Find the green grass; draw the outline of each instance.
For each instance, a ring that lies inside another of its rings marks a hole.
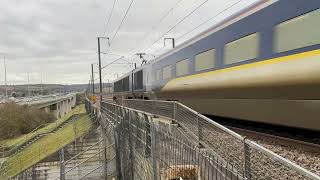
[[[79,137],[83,136],[91,128],[92,124],[90,119],[87,114],[81,114],[78,119],[74,122],[70,123],[63,128],[56,132],[45,136],[29,146],[22,151],[7,159],[4,163],[0,172],[0,179],[14,176],[16,175],[40,161],[56,152],[60,149],[74,140],[75,134]],[[74,127],[76,127],[76,134],[74,131]]]
[[[51,131],[68,119],[74,114],[80,114],[85,113],[85,109],[84,105],[80,105],[76,107],[73,110],[68,113],[63,117],[59,119],[58,119],[54,122],[44,125],[44,127],[40,128],[33,132],[26,134],[13,138],[0,141],[0,146],[9,147],[13,147],[18,146],[22,144],[35,136],[42,133],[46,133]]]

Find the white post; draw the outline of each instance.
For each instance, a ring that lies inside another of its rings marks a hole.
[[[6,62],[5,55],[3,55],[4,64],[5,78],[5,95],[7,99],[8,97],[8,93],[7,90],[8,92],[7,87],[7,77],[6,66]]]
[[[30,103],[30,82],[29,71],[28,74],[28,106]]]

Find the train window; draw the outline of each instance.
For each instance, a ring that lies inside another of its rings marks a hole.
[[[159,81],[161,76],[161,70],[159,68],[157,71],[156,69],[155,80],[158,81]]]
[[[122,79],[122,91],[129,91],[129,76],[127,77]]]
[[[143,71],[141,70],[135,73],[134,74],[134,87],[135,91],[137,89],[142,89],[143,87]]]
[[[206,51],[199,54],[195,56],[195,71],[199,71],[207,69],[214,68],[215,62],[215,49],[211,49],[211,50]]]
[[[163,68],[163,77],[162,75],[163,80],[168,79],[170,79],[172,76],[172,70],[171,65],[169,65]]]
[[[320,9],[318,9],[313,11],[295,18],[286,21],[281,23],[275,27],[274,48],[275,52],[283,52],[291,50],[309,46],[313,45],[320,44],[320,27],[318,23],[320,22]]]
[[[256,58],[258,56],[259,42],[259,37],[258,33],[255,33],[241,38],[237,40],[231,42],[225,45],[224,52],[224,63],[226,64],[230,64],[239,62]]]
[[[176,76],[180,76],[185,75],[189,73],[189,59],[184,59],[186,60],[182,60],[176,63]]]

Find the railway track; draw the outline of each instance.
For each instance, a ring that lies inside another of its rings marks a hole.
[[[226,127],[248,138],[249,139],[253,140],[283,157],[290,160],[303,167],[320,176],[320,144],[313,143],[281,136],[271,134],[267,133],[250,130],[237,127],[227,126]]]
[[[225,126],[232,130],[236,132],[249,138],[253,136],[257,136],[269,138],[273,140],[281,145],[291,145],[293,146],[300,145],[296,147],[303,148],[304,146],[304,149],[314,152],[320,152],[320,144],[313,143],[295,139],[291,138],[274,135],[267,133],[259,132],[251,130],[235,127],[229,126]]]

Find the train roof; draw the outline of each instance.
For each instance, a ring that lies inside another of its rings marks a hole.
[[[202,32],[183,43],[179,45],[175,48],[166,52],[154,59],[148,62],[148,63],[133,70],[135,72],[140,70],[144,68],[145,66],[150,65],[186,47],[222,29],[246,17],[270,5],[280,0],[261,0],[257,2],[238,12],[232,15],[221,22],[218,23],[214,25],[210,28]],[[126,77],[130,75],[132,71],[129,71],[118,78],[113,82],[115,82]]]
[[[204,38],[238,21],[262,9],[280,0],[261,0],[257,2],[240,11],[229,17],[221,22],[214,25],[210,28],[206,30],[205,30],[198,35],[193,37],[185,42],[179,45],[175,48],[164,53],[151,61],[149,62],[156,62],[180,50]]]

